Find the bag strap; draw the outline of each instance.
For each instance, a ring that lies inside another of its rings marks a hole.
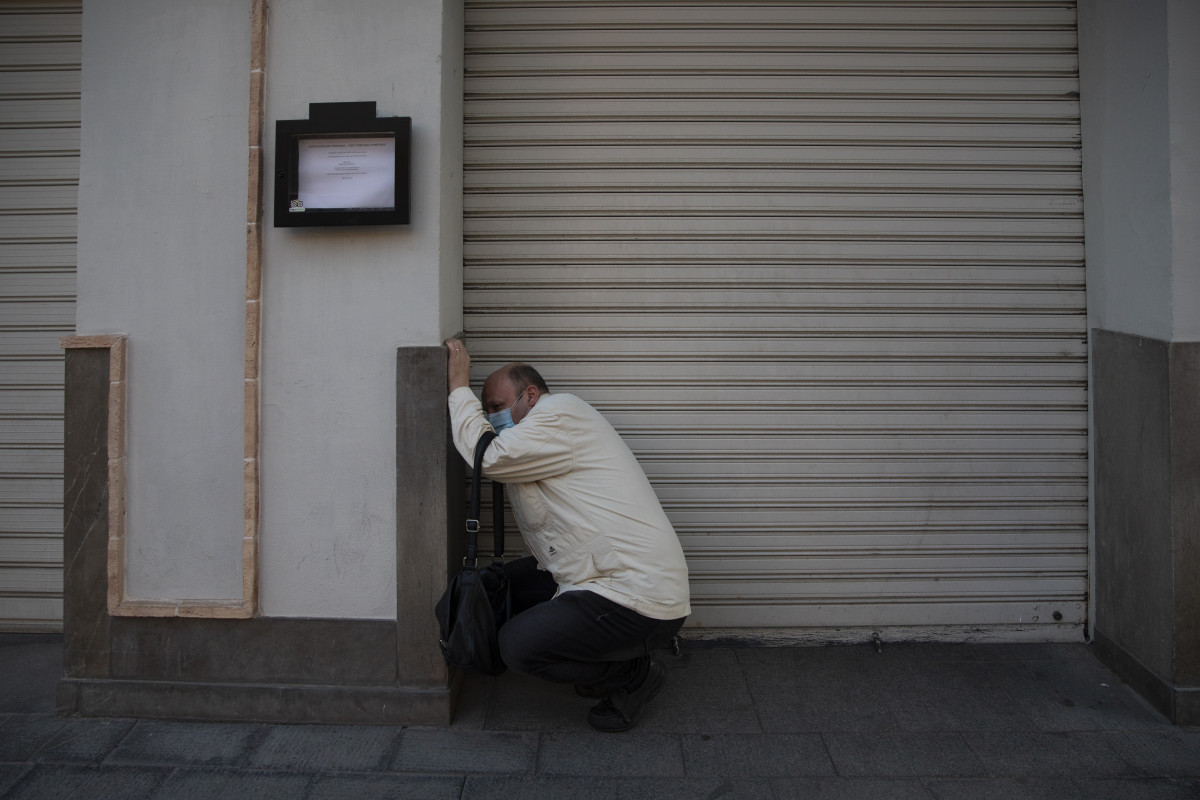
[[[493,524],[493,536],[494,542],[493,559],[502,559],[505,549],[504,490],[502,482],[492,480]]]
[[[466,554],[463,564],[473,567],[477,564],[477,541],[479,529],[480,501],[483,456],[488,446],[497,435],[494,431],[485,431],[481,436],[475,449],[473,467],[469,514],[466,523]]]

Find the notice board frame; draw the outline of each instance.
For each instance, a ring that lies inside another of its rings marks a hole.
[[[276,120],[274,219],[274,227],[307,227],[377,225],[401,225],[410,223],[410,173],[411,117],[377,117],[375,101],[309,104],[309,120]],[[391,206],[305,208],[300,202],[300,142],[321,139],[353,140],[369,138],[394,138],[394,167],[392,201]]]

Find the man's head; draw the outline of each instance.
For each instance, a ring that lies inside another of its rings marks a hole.
[[[518,363],[510,363],[492,373],[485,381],[482,392],[482,402],[485,413],[492,414],[511,407],[513,423],[519,423],[534,406],[542,395],[550,393],[541,375],[530,365]]]

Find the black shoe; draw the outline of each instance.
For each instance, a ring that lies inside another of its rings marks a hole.
[[[593,728],[606,732],[624,732],[634,727],[643,711],[650,701],[661,689],[665,683],[666,671],[662,664],[655,660],[650,660],[647,676],[638,688],[630,691],[620,688],[612,689],[604,700],[591,709],[588,719]]]
[[[576,684],[574,687],[576,694],[581,697],[591,699],[602,699],[608,696],[609,688],[596,685]]]

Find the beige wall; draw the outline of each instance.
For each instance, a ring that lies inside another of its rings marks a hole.
[[[1084,0],[1079,5],[1080,62],[1087,258],[1090,326],[1168,341],[1200,339],[1200,238],[1195,221],[1200,210],[1200,163],[1196,143],[1200,130],[1200,64],[1194,43],[1200,34],[1200,6],[1190,0]]]
[[[434,345],[461,325],[459,158],[461,114],[461,12],[455,0],[345,0],[336,4],[307,0],[273,0],[268,17],[264,154],[266,209],[270,210],[275,119],[306,119],[310,102],[376,101],[379,115],[413,118],[412,222],[409,226],[335,229],[276,229],[264,218],[261,360],[260,610],[271,616],[393,618],[396,612],[395,366],[397,346]],[[128,461],[126,595],[133,599],[219,600],[241,597],[243,519],[243,378],[251,1],[235,0],[195,3],[178,0],[94,0],[85,9],[84,123],[78,334],[121,333],[129,335]]]
[[[249,4],[243,0],[192,3],[151,0],[91,0],[85,3],[77,325],[78,334],[129,334],[129,406],[127,494],[127,595],[133,599],[241,597],[242,479],[242,388],[249,53]]]
[[[461,282],[443,283],[443,273],[458,274],[461,215],[444,217],[460,193],[453,175],[444,174],[442,145],[459,148],[461,90],[443,93],[443,80],[454,86],[453,71],[462,47],[443,53],[443,0],[352,0],[335,4],[313,0],[277,0],[271,4],[267,76],[267,155],[274,154],[274,119],[307,119],[309,102],[376,101],[378,115],[412,117],[411,225],[398,227],[330,229],[266,229],[264,277],[262,456],[262,612],[271,616],[391,617],[395,614],[396,504],[395,471],[396,347],[433,344],[457,328],[461,307]],[[459,37],[460,16],[447,20]]]

